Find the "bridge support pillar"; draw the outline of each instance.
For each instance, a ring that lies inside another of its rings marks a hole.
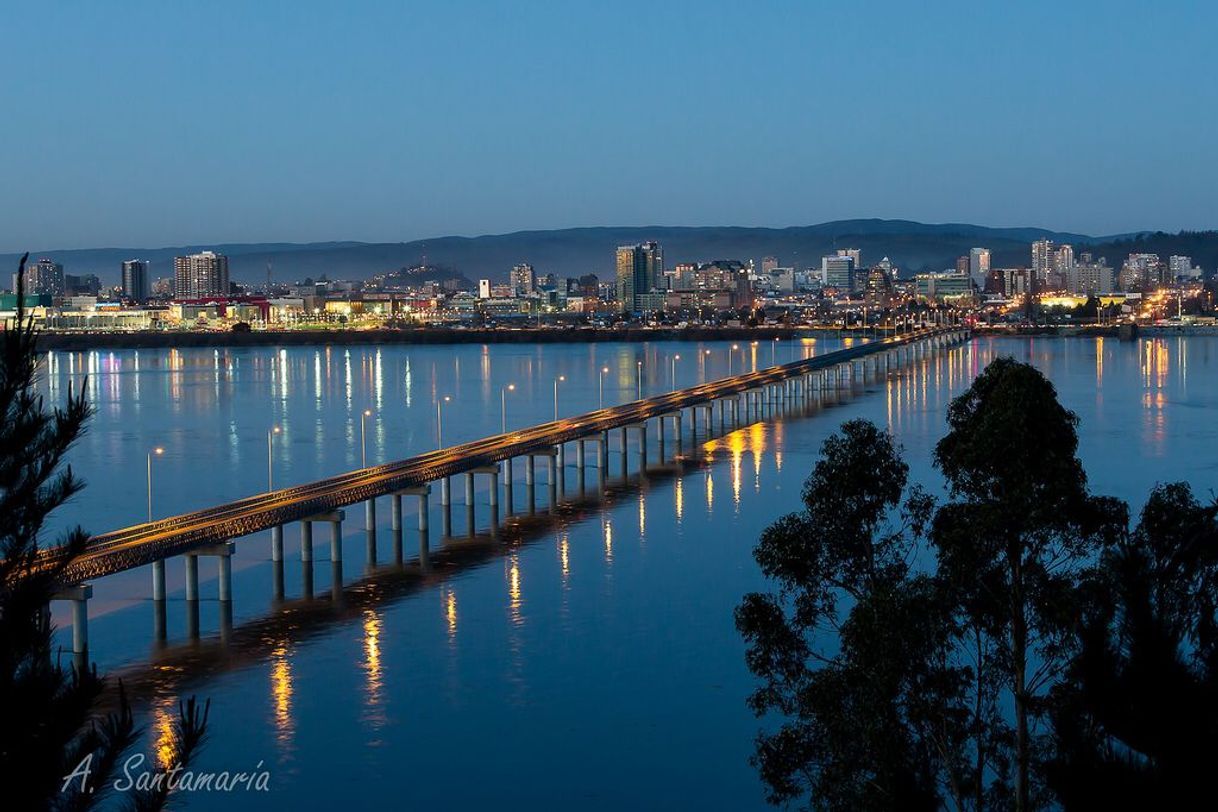
[[[371,498],[366,501],[365,506],[366,548],[366,559],[369,566],[375,565],[377,561],[377,538],[376,515],[376,502],[375,498]]]
[[[81,674],[87,665],[88,641],[88,614],[87,607],[88,601],[92,596],[92,585],[85,583],[63,588],[52,596],[52,600],[70,601],[72,605],[72,649],[74,656],[74,667]]]
[[[190,553],[185,556],[185,599],[189,602],[197,602],[199,597],[198,558],[196,554]]]
[[[312,562],[313,555],[312,522],[306,519],[301,521],[301,562]]]
[[[218,594],[220,602],[230,602],[232,597],[231,558],[235,549],[234,543],[229,541],[196,550],[190,558],[206,557],[216,557],[218,561]],[[197,567],[196,563],[194,574],[196,600],[198,595]]]
[[[166,596],[166,572],[164,559],[152,562],[152,600],[163,602]]]
[[[443,477],[441,480],[441,492],[440,501],[442,506],[449,506],[451,503],[451,485],[449,477]]]
[[[474,503],[474,473],[471,471],[466,471],[464,477],[464,489],[465,497],[464,501],[467,506],[472,506]]]
[[[403,530],[402,515],[402,497],[401,492],[390,494],[391,515],[390,519],[393,554],[395,563],[399,565],[402,561]]]
[[[282,561],[284,553],[283,530],[283,525],[277,525],[271,529],[271,561]]]
[[[599,443],[598,465],[600,469],[602,478],[608,476],[609,460],[609,431],[606,430],[601,433]]]

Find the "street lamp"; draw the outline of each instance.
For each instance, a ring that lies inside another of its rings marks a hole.
[[[152,511],[152,458],[163,454],[165,450],[161,447],[156,447],[147,454],[147,521],[151,522],[153,518]]]
[[[554,379],[554,420],[558,421],[558,387],[559,383],[565,381],[565,375],[560,375]]]
[[[732,374],[732,368],[734,356],[734,352],[738,349],[738,344],[732,344],[729,353],[729,378]],[[742,363],[742,374],[743,372],[743,361]]]
[[[680,355],[676,353],[671,360],[671,391],[676,391],[676,383],[675,379],[676,373],[676,362],[680,359]]]
[[[609,367],[605,366],[600,370],[599,380],[598,397],[598,409],[604,409],[603,402],[604,376],[609,372]]]
[[[438,448],[443,448],[442,433],[442,405],[450,401],[451,397],[447,395],[437,399],[436,405],[437,423],[437,440]]]
[[[515,384],[509,384],[501,388],[501,411],[502,425],[501,432],[506,434],[506,392],[515,390]]]
[[[273,490],[273,452],[272,439],[274,435],[280,433],[280,428],[274,425],[267,433],[268,468],[267,466],[268,480],[268,492]]]
[[[365,409],[361,414],[361,468],[367,468],[366,455],[366,418],[372,414],[371,410]]]
[[[636,375],[637,399],[642,400],[642,382],[641,373],[642,361],[638,360],[636,363]]]
[[[772,351],[772,366],[776,365],[776,346],[780,338],[776,337],[772,339],[771,347]]]

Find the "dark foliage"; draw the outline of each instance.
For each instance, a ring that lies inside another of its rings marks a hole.
[[[1190,808],[1212,791],[1210,770],[1218,758],[1218,622],[1218,506],[1199,504],[1186,483],[1157,486],[1142,511],[1139,526],[1130,538],[1107,554],[1088,588],[1087,610],[1080,623],[1081,649],[1064,679],[1053,691],[1051,709],[1056,752],[1047,769],[1049,784],[1066,809],[1125,808]]]
[[[118,710],[102,716],[95,708],[106,685],[93,668],[61,665],[58,653],[52,650],[53,633],[47,609],[65,568],[83,550],[89,536],[77,527],[59,539],[59,556],[49,560],[40,554],[39,540],[48,516],[84,487],[63,460],[84,429],[91,412],[82,390],[70,392],[64,406],[46,410],[35,388],[38,372],[37,337],[21,306],[25,256],[18,267],[18,308],[16,320],[0,333],[0,721],[0,778],[6,809],[90,809],[104,797],[108,777],[140,734],[120,685]],[[177,755],[189,757],[201,739],[205,716],[181,719],[175,731],[182,745]],[[65,788],[64,780],[85,758],[91,759],[88,782],[77,781]],[[158,799],[132,796],[131,802],[154,802]],[[164,798],[145,809],[163,807]]]

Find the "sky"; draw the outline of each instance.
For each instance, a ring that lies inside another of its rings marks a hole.
[[[1043,228],[1100,235],[1138,230],[1218,228],[1218,52],[1214,47],[1218,8],[1210,2],[909,2],[905,0],[701,2],[458,2],[225,2],[5,2],[0,9],[0,189],[0,251],[278,241],[387,241],[596,225],[800,225],[861,216]]]

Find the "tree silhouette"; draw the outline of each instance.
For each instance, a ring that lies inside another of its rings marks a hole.
[[[117,710],[102,716],[97,706],[106,684],[93,668],[63,667],[52,650],[53,632],[47,608],[68,566],[84,549],[89,537],[79,526],[63,535],[53,558],[42,556],[39,541],[48,516],[84,487],[64,459],[84,430],[91,411],[82,388],[69,392],[64,406],[46,410],[36,390],[38,372],[37,335],[24,310],[24,272],[28,254],[18,264],[16,319],[0,333],[0,721],[0,780],[7,809],[88,809],[103,799],[116,764],[140,734],[120,685]],[[192,702],[183,708],[173,732],[171,760],[185,764],[201,744],[206,723],[206,709],[197,709]],[[158,809],[168,797],[142,791],[128,797],[128,803],[138,809]],[[65,778],[86,758],[90,766],[88,779],[65,784]]]

